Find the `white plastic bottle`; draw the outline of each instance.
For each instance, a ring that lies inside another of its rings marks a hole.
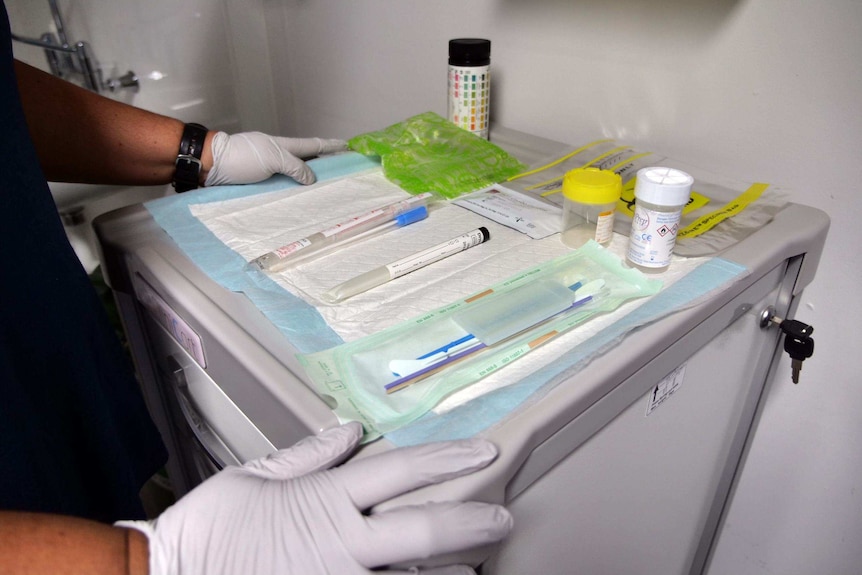
[[[627,254],[628,262],[642,271],[649,273],[659,273],[668,269],[680,224],[682,209],[689,201],[693,179],[689,174],[673,168],[661,167],[647,167],[638,171],[635,187],[635,207]]]
[[[449,40],[448,93],[448,119],[457,125],[483,138],[488,139],[490,102],[490,55],[491,43],[488,39],[462,38]]]

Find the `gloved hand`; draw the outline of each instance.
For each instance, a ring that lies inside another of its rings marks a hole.
[[[316,178],[313,172],[302,159],[348,149],[344,140],[328,140],[317,138],[302,139],[275,137],[259,132],[248,132],[229,135],[223,132],[217,132],[212,140],[213,165],[208,174],[204,186],[211,186],[229,184],[247,184],[261,181],[277,173],[288,175],[301,184],[310,184],[315,182]]]
[[[402,448],[352,461],[329,470],[349,456],[362,436],[361,424],[352,422],[300,441],[296,445],[240,467],[227,468],[204,482],[151,522],[118,522],[117,526],[137,528],[149,537],[150,575],[220,575],[253,573],[257,575],[369,575],[371,569],[396,563],[421,565],[423,559],[499,541],[511,530],[512,518],[502,506],[472,502],[445,502],[393,508],[380,513],[362,514],[373,506],[421,486],[442,482],[483,468],[496,457],[496,448],[487,441],[475,439]],[[420,571],[431,575],[474,573],[468,566],[454,566]],[[402,571],[382,571],[386,573],[407,573]]]

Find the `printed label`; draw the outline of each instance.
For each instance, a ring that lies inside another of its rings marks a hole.
[[[138,299],[150,313],[152,317],[168,331],[172,336],[193,358],[204,369],[207,365],[201,338],[156,292],[145,280],[136,274],[133,278],[135,290]]]
[[[339,234],[363,224],[371,220],[378,218],[386,213],[383,209],[377,209],[353,218],[347,221],[335,225],[320,232],[323,236],[327,238],[334,235]]]
[[[681,385],[684,378],[686,364],[682,364],[658,383],[653,389],[648,398],[648,403],[645,416],[648,416],[668,399],[674,393],[678,390]]]
[[[595,241],[601,244],[605,244],[611,241],[613,235],[614,217],[614,210],[599,213],[596,223],[596,234]]]
[[[558,206],[538,201],[531,196],[499,186],[494,188],[454,200],[456,204],[536,239],[540,239],[559,232],[560,226],[561,211]]]
[[[483,242],[484,237],[481,231],[475,230],[468,233],[408,257],[386,265],[392,279],[399,277],[418,269],[479,244]]]
[[[697,236],[709,230],[729,217],[737,214],[747,207],[751,203],[755,201],[765,192],[769,185],[764,183],[754,183],[742,194],[729,203],[723,208],[700,217],[678,233],[679,237],[692,237]]]
[[[490,97],[490,66],[469,67],[449,66],[448,82],[449,94],[449,120],[453,122],[460,127],[487,139],[488,135],[488,117]]]
[[[275,250],[274,252],[280,260],[287,256],[307,247],[311,244],[310,240],[306,239],[302,239],[291,243],[281,247]]]
[[[681,211],[667,212],[660,212],[646,209],[641,206],[636,205],[631,231],[627,258],[632,262],[643,267],[660,268],[670,265],[681,215]]]

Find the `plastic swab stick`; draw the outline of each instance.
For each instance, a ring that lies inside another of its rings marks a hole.
[[[435,363],[429,364],[422,363],[423,367],[404,376],[384,386],[387,394],[395,392],[432,375],[444,367],[467,357],[490,346],[482,342],[479,344],[450,355],[448,354],[439,359]],[[540,324],[561,313],[589,303],[604,288],[605,282],[601,278],[587,283],[583,287],[575,288],[575,286],[580,286],[580,282],[569,287],[577,289],[576,296],[580,296],[565,309],[541,320],[534,325]],[[558,332],[553,332],[539,337],[535,341],[542,343],[556,336]],[[392,369],[394,361],[404,361],[399,367],[407,367],[407,360],[395,360],[389,364]],[[466,341],[466,336],[457,341],[464,341],[468,343],[475,340]],[[518,332],[508,335],[512,338],[522,332]],[[535,326],[529,326],[520,331],[525,331]],[[534,347],[531,342],[530,347]]]
[[[467,339],[462,338],[459,343],[439,352],[430,355],[428,354],[419,358],[410,360],[404,360],[398,359],[390,361],[389,368],[394,375],[409,374],[415,373],[424,368],[440,361],[463,350],[477,345],[479,342],[471,333]]]

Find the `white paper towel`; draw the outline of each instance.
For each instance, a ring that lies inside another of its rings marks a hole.
[[[473,294],[528,268],[570,251],[555,235],[537,241],[456,205],[441,202],[430,205],[428,219],[361,242],[353,243],[321,257],[271,275],[278,285],[315,307],[328,325],[347,342],[358,339]],[[191,213],[225,244],[247,261],[363,212],[406,197],[406,193],[386,179],[379,168],[304,188],[294,188],[225,201],[190,205]],[[369,270],[407,256],[481,226],[488,228],[491,240],[334,305],[323,302],[319,295],[336,285]],[[595,319],[535,351],[522,360],[447,398],[435,411],[442,412],[507,383],[517,381],[642,304],[643,299],[628,303],[615,312]],[[698,266],[708,258],[675,258],[668,271],[654,276],[668,286]],[[624,260],[628,237],[616,234],[608,250]]]

